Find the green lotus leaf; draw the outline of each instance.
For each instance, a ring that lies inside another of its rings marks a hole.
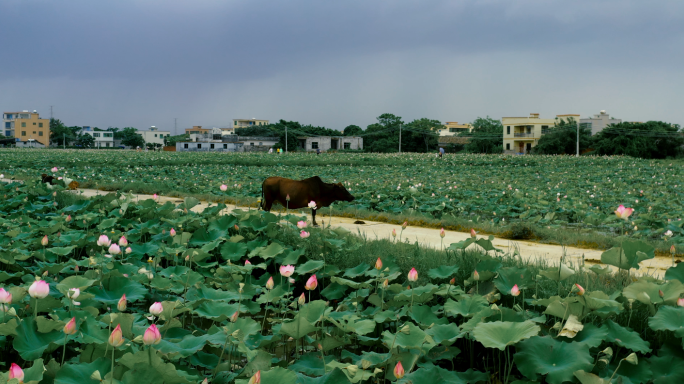
[[[414,305],[411,310],[410,315],[413,320],[418,324],[425,327],[428,327],[432,324],[436,325],[447,324],[448,320],[445,318],[439,317],[435,315],[430,307],[426,305]]]
[[[655,331],[662,331],[666,330],[675,332],[676,337],[680,337],[684,336],[684,307],[677,307],[661,306],[656,315],[648,319],[648,323],[650,328]]]
[[[619,314],[623,309],[623,305],[620,303],[614,300],[605,293],[600,291],[593,291],[585,293],[582,297],[585,305],[584,316],[590,313],[605,318],[612,315]]]
[[[600,276],[611,272],[610,267],[607,266],[603,267],[597,264],[592,266],[588,269]]]
[[[421,349],[425,343],[430,345],[428,335],[418,327],[412,323],[409,322],[404,326],[408,327],[408,334],[400,331],[395,334],[388,331],[382,332],[383,342],[388,348],[392,349],[399,347],[413,349]]]
[[[532,274],[525,268],[508,267],[499,269],[497,277],[493,281],[498,290],[503,293],[509,295],[514,285],[518,285],[520,290],[527,288],[532,282]]]
[[[578,379],[581,384],[609,384],[606,379],[601,378],[598,376],[592,373],[580,370],[577,371],[572,374]]]
[[[316,376],[316,377],[324,375],[324,364],[321,358],[321,354],[317,352],[312,353],[308,353],[303,355],[294,363],[287,368],[293,371],[303,373],[309,376]],[[336,358],[332,355],[327,355],[325,362],[327,364]],[[343,375],[344,379],[347,380],[345,375]]]
[[[573,275],[575,271],[566,266],[563,262],[560,265],[560,272],[559,267],[555,267],[544,270],[539,272],[539,274],[545,277],[555,281],[562,281]]]
[[[174,364],[164,362],[156,351],[152,349],[152,353],[146,350],[133,353],[127,353],[118,360],[118,364],[125,366],[129,369],[121,379],[122,383],[138,384],[142,383],[169,384],[189,383],[186,379],[179,375]]]
[[[16,336],[17,332],[18,322],[16,318],[13,318],[8,321],[0,324],[0,335],[7,336]]]
[[[639,269],[639,263],[644,260],[654,258],[655,248],[648,244],[642,241],[626,240],[622,242],[622,248],[616,247],[610,249],[601,255],[601,263],[612,265],[622,269],[628,270],[632,268]]]
[[[347,286],[341,285],[337,283],[331,283],[326,286],[321,292],[321,296],[322,295],[329,300],[335,300],[344,297],[345,292],[350,288]]]
[[[306,376],[300,373],[297,374],[297,384],[346,384],[351,383],[345,374],[338,368],[334,368],[332,371],[328,370],[328,373],[320,377],[313,378],[313,377]]]
[[[684,294],[684,285],[678,280],[669,280],[662,284],[658,284],[645,278],[642,278],[623,289],[623,296],[628,299],[638,300],[645,304],[658,303],[664,303],[668,305],[675,305],[680,295]],[[660,291],[663,291],[663,298],[660,297]],[[644,292],[647,296],[643,296]]]
[[[256,354],[249,361],[242,372],[242,376],[251,377],[258,371],[266,372],[271,366],[272,355],[266,351],[260,349],[256,351]]]
[[[84,364],[85,363],[75,364],[66,364],[57,371],[54,382],[56,384],[79,384],[92,383],[96,381],[91,379],[91,375],[97,370],[103,378],[110,372],[111,363],[109,358],[102,357],[90,363]]]
[[[47,251],[60,256],[66,256],[70,254],[76,246],[68,246],[66,247],[57,247],[47,248],[46,251]]]
[[[605,330],[607,334],[605,340],[616,343],[618,345],[629,349],[635,352],[650,353],[649,343],[641,338],[637,332],[632,331],[617,324],[610,320],[607,320],[601,328]]]
[[[594,325],[595,324],[587,323],[589,324],[584,324],[584,328],[580,331],[579,331],[575,337],[571,339],[565,338],[558,338],[565,341],[588,345],[591,349],[592,348],[598,347],[603,341],[607,334],[607,331]]]
[[[66,278],[61,281],[56,286],[57,290],[66,296],[69,289],[76,288],[80,289],[81,291],[85,291],[89,287],[93,285],[97,281],[88,279],[82,276],[71,276]]]
[[[397,381],[397,384],[428,383],[435,384],[468,384],[465,380],[461,379],[456,372],[450,371],[433,365],[428,368],[420,368],[411,373],[407,374],[401,379]]]
[[[320,319],[326,308],[325,302],[318,300],[320,301],[314,301],[302,306],[292,321],[285,321],[280,329],[280,333],[293,337],[295,339],[299,339],[312,332],[318,329],[315,325]]]
[[[276,367],[270,370],[261,372],[261,384],[293,384],[297,383],[297,375],[295,372],[280,367]],[[242,383],[246,384],[248,380],[243,381],[237,380],[236,384]]]
[[[466,322],[460,325],[463,332],[472,332],[476,326],[483,322],[488,318],[494,315],[502,316],[500,310],[496,310],[489,307],[485,307],[480,311],[475,314]]]
[[[215,302],[208,301],[200,304],[193,312],[202,317],[214,320],[220,322],[226,320],[238,310],[238,303],[229,304],[224,302],[219,301]],[[242,303],[241,308],[241,312],[246,312],[248,309],[246,303]]]
[[[155,346],[156,349],[165,354],[178,355],[173,357],[174,360],[180,357],[185,358],[194,354],[203,348],[207,341],[208,337],[207,335],[197,337],[189,335],[179,340],[174,340],[170,341],[163,337],[159,344]]]
[[[583,370],[590,371],[594,363],[589,352],[589,345],[577,343],[568,343],[556,340],[548,336],[543,337],[534,337],[523,341],[516,345],[517,352],[513,359],[521,373],[531,380],[537,380],[538,375],[546,375],[545,381],[551,384],[558,384],[572,380],[574,371]]]
[[[64,333],[57,331],[42,333],[38,332],[36,322],[30,318],[20,321],[16,329],[17,336],[14,338],[12,346],[24,360],[32,361],[39,358],[48,347],[53,343],[61,345],[63,343]]]
[[[142,244],[132,244],[128,246],[132,249],[131,255],[138,257],[143,257],[146,255],[152,257],[156,256],[159,248],[158,246],[150,242]]]
[[[23,273],[19,272],[12,274],[8,274],[8,273],[4,271],[0,271],[0,283],[1,283],[12,278],[19,277],[23,276]]]
[[[459,268],[456,264],[452,266],[442,266],[432,269],[428,270],[428,276],[433,279],[447,279],[451,277],[457,273]]]
[[[403,290],[402,292],[394,296],[393,300],[400,301],[404,301],[416,303],[424,303],[429,302],[433,298],[435,293],[439,290],[438,286],[431,284],[426,285],[415,288]]]
[[[326,264],[322,261],[314,260],[310,260],[305,263],[301,265],[297,266],[296,271],[297,274],[301,275],[310,274],[318,270],[324,266]]]
[[[41,333],[48,333],[53,331],[62,330],[66,322],[51,320],[53,319],[48,319],[42,316],[36,317],[37,331]]]
[[[425,331],[429,336],[431,336],[435,343],[441,344],[447,346],[451,345],[459,338],[465,336],[460,330],[457,324],[453,323],[449,323],[451,324],[436,325],[430,328]]]
[[[466,296],[457,302],[450,299],[448,299],[444,306],[444,312],[451,316],[455,316],[460,315],[466,317],[472,317],[477,313],[488,307],[488,301],[484,297],[477,295],[472,296]]]
[[[473,333],[474,338],[488,348],[496,348],[503,350],[509,345],[513,345],[523,340],[536,335],[540,332],[541,328],[531,321],[526,321],[521,323],[517,322],[506,322],[496,321],[488,323],[480,323],[474,328]]]
[[[614,380],[617,382],[621,381],[635,383],[650,383],[653,376],[649,361],[640,357],[636,366],[625,361],[623,361],[616,373]],[[616,369],[620,361],[619,359],[614,359],[611,363],[605,366],[603,370],[597,372],[599,376],[608,378],[612,376]]]
[[[364,273],[370,269],[369,265],[365,263],[361,263],[355,267],[346,269],[344,275],[343,273],[343,277],[352,278],[354,278],[364,274]]]
[[[476,241],[474,238],[468,238],[468,239],[460,241],[456,243],[452,243],[445,249],[451,251],[464,250]]]
[[[129,303],[131,303],[144,298],[148,291],[143,285],[125,277],[112,277],[105,280],[104,283],[105,289],[99,286],[90,287],[87,291],[95,296],[95,300],[108,304],[117,304],[123,294],[126,294],[126,298]]]
[[[238,261],[244,257],[247,253],[248,249],[247,245],[244,243],[238,243],[226,242],[221,246],[220,251],[221,256],[225,260]]]
[[[298,262],[299,258],[305,254],[305,252],[304,248],[299,248],[301,249],[292,250],[280,261],[279,262],[280,265],[296,265]]]
[[[334,276],[330,279],[332,283],[336,283],[350,287],[354,289],[367,288],[371,288],[372,286],[371,284],[372,280],[369,280],[365,282],[354,282],[354,281]]]
[[[269,259],[274,257],[284,252],[285,248],[281,245],[275,242],[270,244],[262,250],[261,249],[257,255],[265,259]]]
[[[654,384],[678,384],[684,382],[684,361],[681,357],[670,354],[666,354],[663,356],[653,356],[649,358],[650,366],[653,375],[652,379]]]

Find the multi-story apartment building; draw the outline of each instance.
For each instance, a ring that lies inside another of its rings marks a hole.
[[[605,110],[601,110],[599,114],[595,114],[594,116],[590,118],[580,119],[580,124],[584,125],[591,129],[592,135],[596,134],[602,130],[609,125],[621,123],[623,120],[612,118],[607,114]]]
[[[517,153],[526,154],[530,153],[531,149],[536,146],[540,138],[545,134],[561,120],[574,119],[574,121],[579,123],[579,115],[575,114],[557,115],[555,119],[540,119],[538,113],[531,113],[529,117],[502,117],[503,131],[503,141],[504,151],[508,153]]]
[[[93,148],[109,148],[114,147],[114,141],[113,132],[109,131],[95,131],[89,126],[83,126],[79,132],[81,134],[91,135],[94,139]]]
[[[439,136],[454,136],[460,133],[464,132],[468,132],[468,133],[472,132],[473,127],[469,124],[460,124],[457,122],[445,122],[443,128],[438,130]]]
[[[37,111],[29,112],[27,109],[20,112],[3,112],[3,132],[5,136],[16,138],[16,146],[48,147],[50,142],[50,119],[41,119]]]
[[[244,128],[263,125],[267,125],[269,124],[269,120],[264,120],[253,118],[251,119],[233,119],[233,128]]]
[[[156,126],[151,126],[149,130],[144,131],[138,130],[137,133],[141,135],[146,143],[150,143],[156,145],[164,145],[164,138],[172,136],[171,135],[170,131],[160,131]]]

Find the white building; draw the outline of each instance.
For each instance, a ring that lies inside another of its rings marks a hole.
[[[176,151],[179,152],[189,151],[196,152],[236,152],[241,151],[243,144],[234,142],[233,143],[229,143],[217,141],[218,142],[176,142]]]
[[[298,150],[309,151],[314,151],[319,150],[323,152],[330,150],[363,150],[363,138],[355,136],[338,136],[334,137],[328,136],[319,136],[307,137],[303,136],[301,137],[297,137],[298,141]]]
[[[144,140],[146,144],[149,143],[156,145],[164,145],[164,138],[172,136],[171,135],[170,131],[162,131],[158,130],[155,126],[151,126],[149,130],[145,131],[138,130],[137,133],[141,135]]]
[[[109,131],[95,131],[89,126],[83,126],[79,132],[81,134],[86,134],[92,136],[94,139],[94,148],[109,148],[114,147],[114,141],[113,132]]]
[[[580,119],[580,124],[585,126],[591,129],[592,135],[596,134],[602,130],[609,125],[621,123],[623,120],[612,118],[607,114],[605,110],[601,110],[599,114],[595,114],[593,117],[589,118]]]

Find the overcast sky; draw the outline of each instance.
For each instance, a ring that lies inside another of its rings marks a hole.
[[[48,118],[52,104],[55,116],[68,125],[156,127],[173,130],[175,117],[180,130],[193,125],[228,126],[233,118],[283,119],[340,129],[352,123],[364,128],[382,113],[395,113],[406,121],[426,117],[443,121],[469,122],[480,116],[525,116],[534,111],[549,119],[557,114],[577,113],[585,117],[604,109],[617,118],[632,121],[661,120],[684,124],[681,94],[684,90],[684,2],[680,0],[637,1],[625,0],[450,0],[277,1],[177,0],[1,0],[0,5],[0,109],[7,111],[35,109]]]

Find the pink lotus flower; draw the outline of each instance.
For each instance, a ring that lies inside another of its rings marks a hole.
[[[286,196],[286,201],[289,202],[290,200],[290,196],[288,193]]]
[[[679,298],[677,301],[677,306],[684,307],[684,298]]]
[[[227,185],[223,184],[220,186],[220,190],[224,192],[227,191],[228,188]]]
[[[634,209],[632,208],[626,208],[622,205],[621,204],[615,212],[614,212],[618,218],[625,219],[625,220],[633,213]]]
[[[382,284],[383,289],[387,288],[388,286],[388,279],[385,279]]]
[[[5,288],[0,288],[0,304],[11,304],[12,302],[12,294],[4,289]]]
[[[470,232],[470,234],[472,238],[476,238],[476,234],[477,235],[475,230],[473,229],[471,229]]]
[[[152,324],[144,333],[143,338],[143,343],[148,346],[153,345],[159,344],[161,340],[161,335],[156,325]]]
[[[63,331],[66,335],[72,335],[76,333],[76,324],[75,317],[74,317],[64,326]]]
[[[673,256],[676,252],[676,250],[675,245],[671,245],[670,252]]]
[[[515,297],[517,297],[520,293],[520,291],[516,283],[512,288],[511,291],[511,295]]]
[[[127,307],[127,301],[126,296],[124,293],[117,304],[117,309],[121,312],[125,311]]]
[[[380,258],[377,258],[377,259],[375,263],[375,269],[377,270],[381,270],[383,265],[383,264]]]
[[[575,285],[578,290],[578,295],[580,295],[580,296],[584,295],[585,291],[585,289],[581,286],[579,284],[575,284]]]
[[[398,379],[404,378],[403,377],[405,373],[404,369],[401,363],[401,361],[399,361],[395,366],[394,371],[393,369],[394,376]]]
[[[441,228],[440,233],[440,237],[443,238],[445,237],[445,232],[444,228]]]
[[[153,198],[154,200],[158,200],[158,198],[159,198],[157,194],[155,194],[157,193],[153,194]]]
[[[105,235],[100,235],[97,241],[97,245],[103,247],[108,247],[111,243],[110,239]]]
[[[455,278],[453,278],[448,282],[452,285],[456,284],[455,283]]]
[[[163,306],[161,302],[155,302],[150,306],[149,311],[152,315],[157,316],[159,316],[163,311]]]
[[[174,228],[171,228],[170,233],[169,231],[170,236],[174,237],[176,234],[176,232]]]
[[[56,167],[54,167],[50,170],[53,172],[58,172],[58,168]]]
[[[67,292],[67,297],[72,300],[73,300],[77,299],[80,295],[80,289],[78,288],[70,288]]]
[[[305,285],[305,289],[310,291],[316,289],[317,285],[317,279],[315,274],[308,279]]]
[[[303,292],[298,299],[298,304],[301,305],[305,304],[306,302],[306,298]]]
[[[66,223],[67,221],[67,223],[71,221],[72,220],[71,215],[68,215],[65,220]]]
[[[13,363],[12,363],[10,368],[9,371],[8,378],[9,380],[13,379],[17,379],[20,383],[23,383],[24,376],[24,372],[23,371],[17,364]]]
[[[408,223],[406,220],[402,225],[402,230],[406,229],[408,225]]]
[[[237,310],[232,316],[231,314],[230,321],[234,323],[235,322],[237,321],[239,314]]]
[[[308,205],[309,208],[314,210],[317,209],[317,206],[315,201],[310,201]]]
[[[121,253],[121,250],[119,246],[115,243],[114,243],[109,247],[108,251],[110,254],[117,255]]]
[[[46,235],[42,238],[41,243],[41,245],[45,247],[46,246],[48,245],[48,236]]]
[[[248,382],[248,384],[259,384],[261,383],[260,374],[260,370],[258,370],[250,379]]]
[[[249,260],[245,260],[244,266],[245,264],[245,266],[252,265],[252,264]]]
[[[30,296],[37,299],[42,299],[48,296],[49,292],[49,286],[47,282],[43,280],[37,280],[33,282],[28,291]]]
[[[480,276],[479,275],[479,274],[476,269],[473,273],[473,280],[475,281],[479,281]]]
[[[303,239],[305,239],[309,237],[310,235],[310,233],[303,230],[300,233],[300,237]]]
[[[392,235],[395,239],[397,235],[396,233],[396,229],[393,229],[392,231]]]
[[[127,247],[125,251],[126,254],[130,254],[132,252],[132,248],[131,247]]]
[[[112,332],[109,337],[108,341],[109,345],[110,345],[116,348],[117,347],[121,346],[124,342],[124,341],[120,324],[118,324],[114,330]]]
[[[125,235],[119,239],[118,244],[120,247],[124,247],[128,246],[128,242],[125,236]]]
[[[408,276],[408,280],[412,282],[418,281],[417,280],[418,278],[418,274],[415,268],[413,268],[409,271]]]
[[[294,273],[295,267],[292,265],[282,265],[284,266],[280,266],[280,274],[285,277],[289,277]]]
[[[307,223],[304,221],[299,221],[297,224],[297,226],[299,229],[303,229],[307,227]]]
[[[265,286],[268,290],[270,290],[274,288],[274,283],[272,275],[268,280]]]

